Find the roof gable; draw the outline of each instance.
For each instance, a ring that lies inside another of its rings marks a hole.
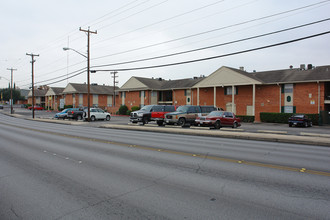
[[[120,89],[122,90],[139,89],[145,89],[149,87],[139,80],[143,78],[138,77],[134,77],[134,76],[130,78]]]
[[[262,83],[253,76],[253,75],[240,70],[223,66],[214,72],[209,76],[205,78],[200,82],[195,85],[194,88],[201,87],[207,87],[222,86],[243,85],[260,84]]]
[[[63,91],[63,93],[75,93],[78,91],[74,88],[73,84],[69,83]]]
[[[46,94],[44,95],[47,96],[52,96],[61,94],[63,92],[64,88],[56,87],[50,87]]]

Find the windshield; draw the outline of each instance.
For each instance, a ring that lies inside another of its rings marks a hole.
[[[190,106],[181,106],[179,107],[178,107],[176,111],[179,112],[187,112],[189,107]]]
[[[146,111],[150,112],[150,111],[153,106],[152,105],[148,105],[143,107],[140,109]]]
[[[210,112],[208,116],[221,116],[225,113],[222,111],[212,111],[211,114]]]

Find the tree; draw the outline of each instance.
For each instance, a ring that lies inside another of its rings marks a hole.
[[[9,101],[11,96],[11,92],[10,88],[6,88],[8,89],[3,89],[1,90],[2,96],[0,98],[2,98],[1,102],[2,101]],[[26,99],[22,96],[21,95],[20,90],[15,90],[14,88],[12,91],[13,103],[16,103],[18,99],[19,100],[23,100]]]

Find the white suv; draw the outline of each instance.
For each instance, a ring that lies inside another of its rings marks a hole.
[[[106,112],[101,109],[97,108],[90,108],[90,119],[91,121],[100,120],[105,120],[109,121],[111,118],[111,117],[110,113]],[[86,120],[88,116],[87,109],[85,109],[84,112],[84,119]]]

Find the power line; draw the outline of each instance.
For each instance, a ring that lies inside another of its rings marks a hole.
[[[296,42],[328,34],[330,33],[330,31],[326,32],[325,32],[296,39],[279,43],[269,45],[261,47],[245,50],[226,54],[222,55],[198,59],[186,61],[167,64],[151,66],[141,67],[121,69],[117,69],[97,70],[91,70],[91,72],[96,72],[98,71],[103,72],[107,71],[111,72],[116,71],[128,71],[139,70],[157,68],[165,67],[170,66],[180,65],[198,62],[215,59],[225,57],[241,54],[250,52],[269,48],[279,46]],[[64,81],[70,78],[80,75],[86,71],[81,71],[71,76],[54,82],[48,83],[46,84],[49,85]],[[48,80],[42,81],[44,82],[57,79],[67,75],[63,75],[59,77],[58,77]]]
[[[184,13],[180,14],[174,16],[157,22],[135,29],[131,31],[126,32],[112,37],[99,42],[97,43],[103,43],[101,42],[107,41],[111,39],[119,37],[139,30],[153,26],[167,21],[172,20],[177,18],[194,12],[200,10],[214,5],[224,1],[225,0],[221,0],[216,2],[197,8],[192,10]],[[158,4],[154,6],[149,7],[151,8],[157,6],[158,6]],[[165,2],[169,0],[164,1]],[[163,3],[162,1],[161,3]],[[140,13],[139,11],[138,13]]]
[[[139,70],[157,68],[172,66],[186,64],[204,61],[214,59],[231,56],[250,52],[269,48],[279,46],[296,42],[324,35],[330,33],[330,31],[326,31],[328,32],[323,32],[318,34],[307,36],[305,37],[292,40],[274,44],[269,45],[261,47],[245,50],[231,53],[222,55],[198,59],[174,63],[159,65],[142,67],[121,69],[117,69],[97,70],[92,70],[92,72],[96,72],[98,71],[102,72],[107,71],[126,71]]]
[[[304,27],[312,25],[330,20],[330,18],[326,18],[328,19],[325,19],[309,23],[280,30],[263,34],[245,38],[237,40],[219,44],[209,46],[190,50],[159,56],[148,58],[141,59],[116,63],[93,66],[92,67],[92,68],[96,68],[110,66],[127,64],[139,62],[152,60],[157,59],[174,56],[193,52],[209,49],[222,46],[245,41],[262,37],[279,33]]]
[[[301,7],[270,15],[258,18],[253,19],[246,21],[230,25],[214,29],[190,35],[185,36],[178,38],[153,44],[124,51],[111,54],[98,57],[91,59],[94,60],[112,56],[126,53],[140,50],[165,44],[170,43],[177,41],[194,37],[207,34],[218,31],[238,26],[261,20],[285,14],[304,9],[328,2],[330,1],[330,0],[327,0]],[[107,40],[112,39],[111,37]]]

